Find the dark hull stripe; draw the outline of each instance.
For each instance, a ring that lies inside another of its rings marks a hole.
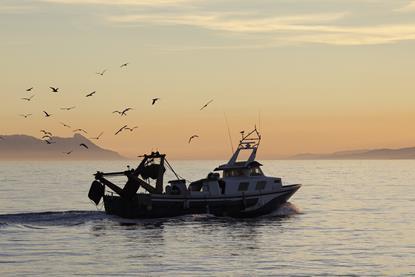
[[[188,214],[201,214],[210,213],[219,216],[244,217],[253,217],[269,213],[277,209],[280,205],[284,203],[298,190],[299,186],[295,186],[288,190],[281,192],[268,193],[266,197],[263,194],[256,197],[244,197],[246,198],[237,197],[230,200],[227,198],[223,198],[219,201],[207,198],[193,199],[195,201],[189,201],[189,199],[181,198],[174,201],[164,201],[161,199],[152,199],[152,194],[145,197],[139,197],[133,200],[126,200],[118,196],[104,196],[104,205],[107,213],[116,215],[127,218],[153,218],[178,216]],[[269,199],[272,194],[276,196],[263,205],[257,205],[259,200],[265,198]]]

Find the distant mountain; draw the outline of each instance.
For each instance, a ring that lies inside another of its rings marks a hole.
[[[406,147],[408,148],[390,149],[383,149],[361,150],[343,151],[326,154],[314,154],[310,153],[300,154],[290,157],[289,159],[326,159],[330,160],[341,159],[415,159],[415,147]]]
[[[0,139],[0,160],[17,160],[21,159],[38,160],[45,160],[50,159],[55,160],[59,159],[90,160],[105,160],[126,159],[116,152],[101,148],[80,134],[76,134],[72,137],[65,138],[59,137],[52,137],[53,144],[48,144],[44,141],[35,137],[26,135],[0,135],[4,139]],[[88,146],[88,149],[80,146],[81,142]],[[72,151],[69,155],[65,153]]]

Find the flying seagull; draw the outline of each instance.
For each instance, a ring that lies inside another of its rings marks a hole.
[[[72,150],[71,150],[67,152],[61,152],[64,154],[68,155],[72,153],[74,151]]]
[[[95,73],[98,75],[103,76],[104,74],[107,70],[105,68],[103,71]]]
[[[115,110],[117,111],[113,111],[113,113],[117,113],[121,115],[119,116],[126,116],[127,115],[126,112],[133,109],[134,108],[127,108],[121,111]]]
[[[86,144],[82,143],[81,142],[80,146],[85,148],[88,149],[88,146]]]
[[[21,114],[19,115],[25,118],[27,118],[33,114]]]
[[[131,128],[127,127],[123,128],[126,130],[129,130],[131,132],[135,129],[139,127],[137,126],[135,126]]]
[[[200,110],[202,110],[208,106],[209,104],[213,102],[213,98],[212,100],[208,101],[205,105],[200,108]]]
[[[42,112],[45,114],[45,117],[49,117],[53,114],[50,114],[45,111]]]
[[[25,90],[27,91],[28,92],[32,91],[34,87],[32,87]]]
[[[122,131],[126,128],[127,128],[127,125],[125,125],[119,129],[115,134],[116,135]]]
[[[52,144],[56,143],[56,142],[49,140],[43,140],[48,144]]]
[[[161,99],[159,98],[153,98],[152,101],[152,105],[153,105],[159,100]]]
[[[94,91],[86,95],[86,97],[90,97],[94,95],[96,92],[97,91]]]
[[[30,96],[28,99],[27,97],[21,98],[22,100],[31,101],[32,99],[35,95]]]
[[[197,135],[193,135],[189,138],[188,143],[191,144],[189,143],[193,140],[192,139],[200,137]]]
[[[46,135],[48,135],[52,136],[52,133],[42,129],[42,130],[39,131],[43,133]]]
[[[84,132],[86,134],[88,133],[83,129],[79,128],[72,131],[75,132]]]
[[[57,88],[53,87],[49,87],[52,91],[53,92],[58,92],[59,88],[55,87]]]
[[[42,139],[49,139],[53,138],[49,135],[46,135],[42,136]]]
[[[89,139],[94,139],[98,140],[103,134],[103,132],[102,132],[96,137],[92,137]]]
[[[70,128],[72,127],[62,122],[59,123],[65,127]]]
[[[128,62],[123,64],[120,66],[120,68],[125,67],[130,63]]]
[[[69,107],[65,107],[59,108],[62,110],[67,110],[68,111],[73,109],[77,106],[73,106]]]

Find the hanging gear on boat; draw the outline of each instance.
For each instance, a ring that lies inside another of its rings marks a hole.
[[[162,174],[164,174],[165,170],[164,166],[160,165],[162,164],[151,164],[146,166],[142,169],[142,170],[140,174],[143,178],[143,179],[147,179],[149,178],[153,179],[157,179],[161,170]]]

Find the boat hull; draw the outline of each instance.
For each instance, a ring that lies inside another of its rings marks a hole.
[[[202,197],[159,194],[137,194],[133,199],[125,199],[118,196],[104,195],[104,206],[107,213],[126,218],[152,218],[171,217],[192,214],[212,214],[218,216],[226,216],[242,218],[249,217],[255,217],[271,213],[277,209],[289,199],[300,187],[300,185],[283,186],[280,190],[274,192],[245,194],[229,196],[216,196],[211,197],[207,196]]]

